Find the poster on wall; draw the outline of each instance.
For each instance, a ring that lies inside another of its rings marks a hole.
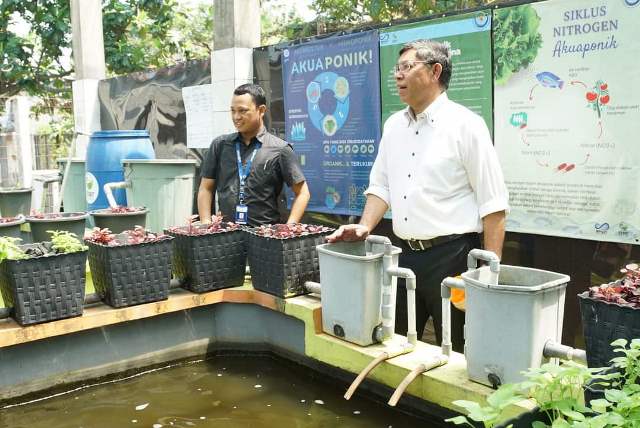
[[[494,10],[495,115],[495,143],[509,188],[511,211],[506,222],[509,231],[634,244],[640,243],[640,153],[637,142],[640,131],[640,76],[638,69],[640,54],[640,0],[564,0],[530,4]]]
[[[307,210],[334,214],[361,215],[365,199],[363,193],[368,185],[370,170],[376,155],[380,136],[380,105],[378,57],[378,31],[368,31],[303,44],[283,49],[282,53],[285,115],[286,140],[292,144],[301,164],[312,195]]]
[[[419,39],[433,39],[449,44],[452,55],[452,76],[447,94],[451,100],[458,102],[483,117],[488,127],[492,130],[491,30],[491,17],[489,12],[481,11],[470,14],[466,14],[392,27],[380,30],[380,61],[382,108],[382,124],[392,114],[407,107],[399,98],[395,82],[394,67],[397,61],[399,52],[404,44]]]

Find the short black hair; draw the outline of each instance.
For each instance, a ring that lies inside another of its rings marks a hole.
[[[261,86],[254,84],[244,84],[237,87],[234,91],[233,95],[240,95],[249,94],[256,106],[266,105],[266,94],[264,90]]]

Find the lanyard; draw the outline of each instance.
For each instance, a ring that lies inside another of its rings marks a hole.
[[[235,146],[237,158],[237,163],[239,178],[239,203],[244,206],[244,198],[245,194],[244,190],[246,183],[246,179],[250,172],[252,163],[255,157],[258,150],[261,146],[259,142],[244,166],[243,167],[240,152],[240,143],[236,142]]]

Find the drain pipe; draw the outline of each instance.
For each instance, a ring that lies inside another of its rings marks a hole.
[[[443,355],[450,356],[452,350],[451,333],[451,306],[450,301],[452,288],[460,289],[464,289],[465,285],[463,280],[458,278],[448,277],[442,281],[441,286],[442,308],[442,342],[441,346]]]
[[[106,197],[111,208],[117,208],[118,206],[113,195],[112,189],[122,189],[131,187],[131,183],[128,181],[124,181],[120,182],[115,182],[105,183],[103,187]]]
[[[387,403],[391,406],[396,406],[402,395],[406,389],[413,381],[416,377],[425,372],[444,365],[448,363],[448,357],[445,355],[437,355],[427,362],[420,364],[409,373],[398,386]]]
[[[587,363],[586,352],[585,350],[574,348],[549,340],[545,343],[543,351],[543,356],[546,358],[559,358],[565,360],[571,360],[581,362],[585,364]]]
[[[313,281],[306,281],[304,284],[304,288],[311,293],[313,293],[321,295],[321,284]]]
[[[376,330],[375,339],[380,342],[391,339],[395,332],[395,305],[392,278],[394,276],[405,278],[407,290],[407,309],[408,321],[407,342],[399,347],[381,353],[362,370],[345,393],[344,398],[349,400],[359,385],[373,369],[383,361],[413,351],[417,342],[417,336],[415,322],[415,274],[410,269],[400,268],[393,263],[393,247],[389,238],[370,234],[365,241],[365,254],[371,254],[373,244],[384,245],[383,266],[382,301],[381,309],[382,323],[382,328]]]

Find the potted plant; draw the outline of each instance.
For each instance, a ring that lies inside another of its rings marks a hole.
[[[95,226],[101,229],[108,229],[114,233],[120,233],[126,230],[132,230],[137,226],[146,227],[146,218],[148,211],[145,207],[134,207],[119,206],[96,210],[89,212],[93,219]]]
[[[26,216],[30,211],[31,206],[32,188],[27,188],[15,187],[13,188],[0,188],[0,215],[6,218],[15,217],[21,214]]]
[[[19,238],[21,237],[21,233],[20,226],[25,223],[25,219],[23,215],[19,215],[14,217],[0,217],[0,236],[4,236],[8,237]]]
[[[613,350],[609,346],[614,340],[622,338],[628,340],[635,338],[640,338],[640,267],[634,263],[621,268],[622,278],[610,283],[592,287],[587,291],[578,295],[580,303],[583,330],[589,367],[605,367],[614,356]]]
[[[18,239],[4,237],[0,238],[0,289],[5,304],[12,307],[11,315],[21,326],[82,315],[85,290],[85,267],[87,256],[87,247],[80,242],[75,235],[66,231],[52,231],[51,242],[47,242],[18,246]]]
[[[152,233],[137,225],[134,229],[125,231],[119,234],[113,234],[107,229],[94,228],[92,232],[85,238],[85,242],[89,247],[89,264],[93,281],[96,291],[103,301],[114,308],[167,299],[171,277],[172,246],[171,244],[172,236]]]
[[[194,224],[195,216],[188,217],[187,226],[177,226],[169,228],[165,232],[174,237],[173,244],[174,257],[173,264],[174,276],[182,280],[181,286],[191,291],[200,293],[225,288],[241,286],[244,282],[246,259],[245,235],[237,224],[232,222],[223,222],[221,217],[213,217],[211,224]]]
[[[307,293],[304,287],[305,281],[319,281],[319,266],[316,246],[324,242],[324,236],[331,232],[332,228],[322,226],[302,224],[276,224],[247,229],[248,234],[247,249],[253,287],[258,290],[263,291],[281,297],[290,297]]]
[[[86,221],[88,215],[86,212],[54,213],[39,213],[35,211],[25,218],[29,223],[31,230],[32,238],[33,242],[42,242],[47,240],[49,231],[55,230],[62,231],[67,231],[81,238],[84,236]]]

